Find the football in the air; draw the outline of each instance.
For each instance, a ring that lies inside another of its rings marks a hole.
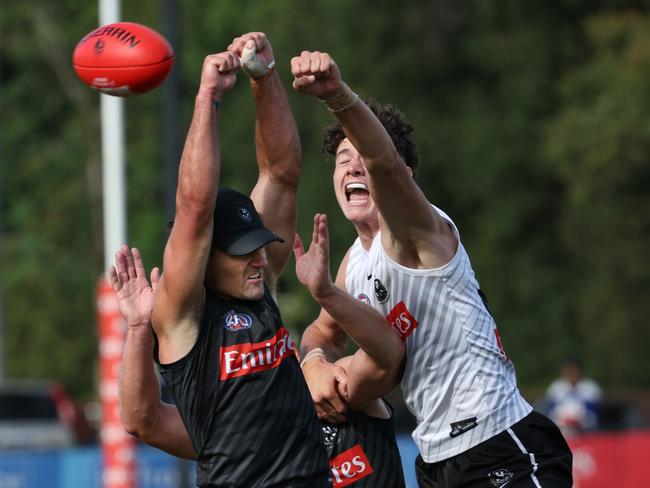
[[[118,96],[129,96],[145,93],[160,85],[171,71],[174,60],[174,51],[166,39],[156,31],[140,24],[128,22],[118,22],[97,28],[82,38],[74,49],[73,58],[73,67],[78,77],[87,85],[103,93]]]

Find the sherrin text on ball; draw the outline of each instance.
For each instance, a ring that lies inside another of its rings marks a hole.
[[[118,96],[130,96],[145,93],[160,85],[171,71],[174,60],[174,51],[168,41],[156,31],[138,23],[126,22],[118,22],[99,27],[82,38],[75,48],[73,55],[73,67],[78,77],[87,85],[103,93]]]

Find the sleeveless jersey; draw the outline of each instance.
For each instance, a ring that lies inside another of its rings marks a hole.
[[[461,453],[505,430],[533,410],[517,390],[514,367],[503,351],[495,323],[484,302],[468,256],[461,243],[457,228],[445,213],[433,207],[451,225],[458,240],[458,249],[451,261],[442,267],[428,270],[411,269],[392,261],[383,251],[380,232],[376,235],[367,253],[357,238],[350,251],[346,274],[346,286],[349,293],[371,305],[385,316],[406,342],[406,366],[401,384],[406,404],[415,417],[417,424],[413,437],[424,460],[429,463],[440,461]]]
[[[283,488],[330,487],[327,458],[319,422],[306,384],[295,355],[294,344],[282,323],[277,306],[267,290],[260,301],[221,301],[206,287],[206,302],[197,342],[185,357],[173,363],[160,366],[160,371],[171,392],[198,456],[197,469],[197,485],[201,487],[236,487]]]
[[[347,421],[341,424],[333,424],[321,420],[321,425],[325,438],[325,444],[330,460],[330,466],[333,483],[333,488],[340,488],[348,486],[355,488],[405,488],[405,484],[400,456],[396,440],[392,418],[383,419],[370,416],[358,411],[348,410]]]

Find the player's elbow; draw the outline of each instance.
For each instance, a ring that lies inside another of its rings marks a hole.
[[[395,169],[404,164],[398,152],[390,139],[384,141],[384,145],[378,143],[373,149],[373,153],[364,155],[364,165],[370,173],[385,173],[394,171]]]
[[[144,442],[153,435],[156,429],[155,422],[155,416],[147,412],[143,409],[139,409],[121,409],[121,415],[122,423],[126,432],[138,438]]]
[[[281,164],[271,165],[267,168],[269,179],[285,192],[297,193],[297,191],[301,175],[300,157],[296,158],[290,158]]]
[[[183,185],[180,181],[176,195],[176,213],[177,217],[181,212],[186,218],[196,220],[208,220],[213,218],[213,214],[216,196],[211,188],[200,192],[193,183],[187,182]],[[186,176],[180,180],[190,180]]]

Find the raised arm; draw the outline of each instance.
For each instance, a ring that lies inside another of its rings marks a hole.
[[[176,213],[173,227],[164,252],[163,273],[157,294],[153,315],[153,324],[159,340],[159,356],[162,363],[171,363],[186,355],[198,338],[198,324],[203,305],[204,295],[203,285],[207,262],[210,254],[213,224],[213,215],[220,177],[219,104],[223,95],[234,86],[240,62],[236,55],[226,52],[207,56],[203,64],[200,86],[196,97],[193,117],[185,145],[180,165],[176,198]]]
[[[336,156],[337,164],[343,164],[353,158],[360,157],[369,177],[369,191],[381,214],[382,242],[389,255],[401,264],[418,268],[431,268],[447,263],[453,256],[457,245],[455,237],[446,223],[431,206],[413,179],[411,171],[404,163],[383,125],[370,109],[343,81],[338,67],[328,53],[302,51],[301,56],[292,58],[293,85],[296,90],[316,96],[325,103],[341,124],[347,139],[340,144]]]
[[[148,444],[180,457],[196,460],[196,455],[179,413],[175,406],[162,403],[160,399],[160,389],[152,358],[154,345],[150,322],[154,293],[158,283],[159,275],[158,267],[151,270],[151,287],[147,281],[146,273],[139,251],[134,247],[130,252],[127,246],[122,246],[115,255],[115,265],[109,269],[109,279],[118,299],[120,310],[126,321],[127,330],[120,369],[119,384],[120,411],[123,424],[126,430]]]
[[[395,387],[401,376],[404,349],[401,339],[382,315],[364,302],[357,300],[345,291],[343,282],[338,286],[333,283],[330,276],[329,251],[329,241],[326,214],[315,214],[312,241],[306,253],[298,235],[294,244],[294,253],[296,257],[296,273],[300,282],[309,290],[312,296],[338,325],[356,342],[360,350],[353,358],[347,370],[347,403],[357,408],[362,408],[369,402],[390,391]]]
[[[298,131],[282,82],[276,69],[271,44],[263,32],[252,32],[234,39],[228,50],[242,58],[242,68],[251,76],[251,85],[256,107],[256,124],[255,128],[256,152],[259,169],[259,178],[252,192],[251,197],[265,225],[284,239],[284,243],[272,243],[267,248],[267,256],[269,263],[265,277],[268,285],[273,292],[279,276],[289,260],[296,227],[296,202],[302,155]]]

